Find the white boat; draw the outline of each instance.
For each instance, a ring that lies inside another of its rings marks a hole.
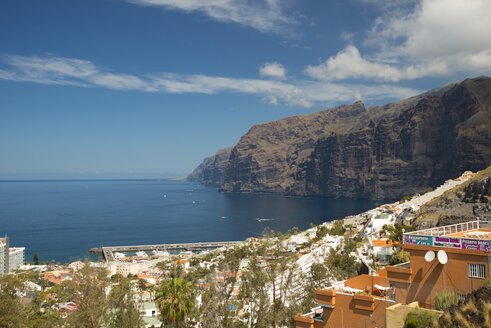
[[[152,254],[159,257],[167,257],[171,255],[166,251],[154,250],[153,249]]]
[[[270,221],[274,220],[276,219],[268,218],[255,218],[255,220],[259,222]]]
[[[118,260],[122,259],[123,258],[127,256],[123,253],[117,252],[114,253],[114,258]]]
[[[136,255],[140,257],[148,257],[148,254],[144,251],[139,251],[135,253],[137,254]]]

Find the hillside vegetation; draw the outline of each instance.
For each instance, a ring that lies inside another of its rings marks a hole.
[[[478,217],[482,219],[491,219],[491,165],[467,181],[450,190],[447,191],[440,196],[424,204],[420,209],[414,222],[419,228],[433,226],[441,226],[474,220]]]

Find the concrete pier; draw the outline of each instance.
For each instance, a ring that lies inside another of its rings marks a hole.
[[[144,245],[122,246],[115,246],[95,248],[90,249],[88,253],[102,254],[104,258],[107,262],[114,261],[114,257],[113,252],[127,252],[150,251],[156,250],[157,251],[167,251],[171,250],[192,251],[200,251],[206,249],[212,249],[227,246],[232,246],[241,242],[237,241],[227,241],[225,242],[204,242],[190,243],[168,244]]]

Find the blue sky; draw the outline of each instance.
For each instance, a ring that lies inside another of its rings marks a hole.
[[[253,124],[299,114],[305,114],[361,99],[367,106],[399,100],[446,83],[480,75],[489,75],[491,71],[491,2],[487,0],[398,0],[389,2],[378,0],[348,0],[316,1],[294,0],[97,0],[71,1],[7,0],[0,3],[0,179],[176,177],[186,175],[207,156],[222,148],[234,145]]]

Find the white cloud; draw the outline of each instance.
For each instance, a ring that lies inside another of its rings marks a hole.
[[[286,78],[286,74],[287,70],[283,67],[283,65],[277,62],[272,62],[274,63],[266,63],[260,67],[260,76],[265,77],[270,77],[282,80]]]
[[[395,81],[462,72],[472,75],[491,73],[491,20],[488,15],[491,11],[491,0],[422,0],[415,7],[412,1],[402,1],[401,4],[408,4],[402,11],[401,6],[389,11],[382,17],[376,19],[365,44],[375,50],[371,56],[362,55],[354,44],[349,46],[319,65],[305,67],[305,73],[313,78],[332,81],[337,80],[362,78],[383,81]],[[380,0],[361,1],[378,4]]]
[[[97,73],[90,77],[89,81],[96,85],[112,89],[123,90],[133,90],[154,91],[158,91],[147,83],[138,77],[132,75],[124,74],[101,73]]]
[[[192,0],[125,0],[131,3],[148,6],[154,6],[169,10],[179,10],[187,12],[199,12],[219,22],[229,22],[251,27],[262,32],[272,32],[276,33],[283,32],[288,25],[297,23],[296,19],[285,14],[285,7],[289,1],[275,0]]]
[[[354,33],[351,33],[349,32],[344,31],[340,33],[340,38],[346,41],[351,43],[352,41],[353,43],[354,35],[355,37]]]
[[[358,49],[354,45],[349,45],[335,56],[330,58],[325,62],[319,65],[313,66],[307,66],[305,70],[306,74],[313,78],[323,80],[340,80],[350,78],[373,78],[386,81],[397,81],[401,78],[401,74],[398,69],[387,64],[374,62],[361,57]]]
[[[377,47],[382,47],[387,57],[395,57],[410,63],[407,67],[413,67],[417,77],[434,74],[447,74],[452,72],[465,71],[471,73],[480,73],[491,72],[491,21],[488,16],[491,11],[491,1],[487,0],[423,0],[412,12],[393,17],[380,18],[371,31],[369,41]]]
[[[331,82],[306,80],[296,80],[289,82],[274,80],[222,77],[191,74],[172,74],[168,73],[150,74],[139,76],[105,71],[89,61],[71,58],[56,57],[52,55],[41,56],[11,56],[5,57],[6,68],[0,69],[0,79],[13,81],[63,85],[72,85],[86,87],[100,87],[119,90],[128,90],[182,94],[189,93],[215,94],[229,92],[256,95],[273,105],[284,104],[291,106],[311,107],[328,102],[329,103],[350,102],[361,98],[366,101],[388,98],[393,99],[401,99],[417,94],[417,90],[381,84],[372,86],[347,84],[335,84]]]

